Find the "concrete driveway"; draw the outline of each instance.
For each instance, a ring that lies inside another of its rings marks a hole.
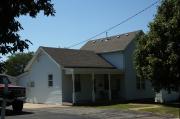
[[[77,107],[71,107],[56,105],[35,104],[34,104],[25,104],[24,110],[23,113],[22,113],[18,115],[13,114],[11,110],[9,109],[7,109],[6,115],[6,119],[135,119],[133,118],[142,119],[171,119],[173,118],[169,116],[157,115],[150,113],[142,113],[134,111],[128,111],[109,109],[99,109],[95,108]]]

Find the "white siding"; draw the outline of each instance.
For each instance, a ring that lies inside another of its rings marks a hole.
[[[172,90],[169,94],[168,91],[164,90],[162,90],[158,93],[156,93],[155,98],[155,102],[160,102],[161,103],[173,101],[178,100],[178,99],[180,95],[178,92],[173,91]]]
[[[158,102],[163,103],[163,99],[162,92],[161,90],[160,92],[155,94],[155,102]]]
[[[73,90],[72,79],[72,75],[70,75],[62,74],[64,75],[62,88],[63,102],[72,102],[72,94]]]
[[[27,100],[28,102],[37,103],[54,103],[62,104],[62,72],[61,67],[58,67],[56,63],[48,57],[46,53],[41,52],[33,63],[30,70],[28,75],[22,76],[19,80],[19,84],[26,87],[27,92]],[[51,74],[53,75],[53,87],[48,87],[48,75]],[[34,81],[34,87],[30,87],[29,83],[32,81]]]
[[[122,52],[113,52],[109,53],[104,53],[100,55],[104,58],[110,63],[114,66],[118,68],[119,69],[123,70],[124,68],[124,54],[123,56]]]
[[[133,54],[135,47],[135,45],[133,41],[130,45],[129,43],[129,45],[125,51],[125,91],[126,99],[129,100],[143,99],[148,98],[154,98],[154,92],[152,87],[150,81],[145,80],[145,89],[137,89],[136,84],[136,76],[135,69],[133,63]]]
[[[120,70],[124,71],[124,78],[121,80],[120,85],[120,95],[122,99],[130,100],[141,99],[148,98],[152,98],[154,97],[154,93],[152,89],[153,89],[151,85],[150,81],[146,81],[145,85],[146,89],[144,90],[138,90],[136,86],[136,75],[133,63],[133,54],[135,47],[134,42],[133,42],[129,44],[129,46],[124,50],[126,51],[120,52],[120,51],[118,52],[104,53],[100,55],[113,65],[119,69],[122,69]]]
[[[30,89],[28,86],[29,81],[30,83],[30,77],[29,72],[27,72],[23,74],[22,75],[17,77],[18,81],[17,79],[17,83],[19,86],[23,86],[26,87],[26,98],[28,96],[27,92],[28,94]]]

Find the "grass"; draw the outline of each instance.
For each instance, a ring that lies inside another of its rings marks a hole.
[[[151,108],[138,110],[141,111],[150,112],[158,114],[167,114],[172,115],[176,117],[179,117],[180,115],[179,116],[179,111],[180,111],[178,107],[172,107],[160,105],[160,106],[156,108]]]
[[[125,104],[118,104],[103,106],[97,106],[97,108],[104,108],[108,109],[106,108],[111,109],[126,109],[126,110],[139,107],[148,107],[151,105],[147,104],[139,104],[131,103],[127,103]]]
[[[178,104],[173,105],[169,104],[171,105],[167,104],[157,104],[141,103],[123,103],[119,104],[115,104],[111,105],[99,106],[95,105],[91,106],[84,106],[87,107],[93,107],[101,109],[115,109],[130,110],[134,110],[142,112],[150,112],[158,114],[162,114],[171,115],[175,117],[179,117],[179,111],[180,111],[178,107]]]

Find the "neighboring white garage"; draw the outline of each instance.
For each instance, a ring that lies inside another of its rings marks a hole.
[[[178,92],[173,91],[169,92],[165,90],[162,90],[158,93],[156,93],[155,98],[155,102],[165,103],[166,102],[177,101],[180,95],[180,93]]]
[[[27,102],[36,103],[56,103],[61,104],[62,102],[61,82],[60,77],[61,79],[61,73],[60,66],[59,66],[54,62],[50,58],[42,49],[39,49],[36,54],[32,60],[32,63],[28,68],[27,72],[17,77],[19,85],[27,87],[26,88],[26,92]],[[50,80],[49,78],[53,79],[53,81],[48,81]]]

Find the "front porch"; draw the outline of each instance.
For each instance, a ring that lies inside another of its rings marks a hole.
[[[69,68],[64,70],[63,75],[62,90],[62,94],[63,102],[70,102],[74,104],[79,103],[89,103],[106,102],[110,102],[116,100],[120,100],[120,84],[122,79],[123,81],[123,72],[119,70],[115,69],[93,69],[77,68],[69,69]]]

